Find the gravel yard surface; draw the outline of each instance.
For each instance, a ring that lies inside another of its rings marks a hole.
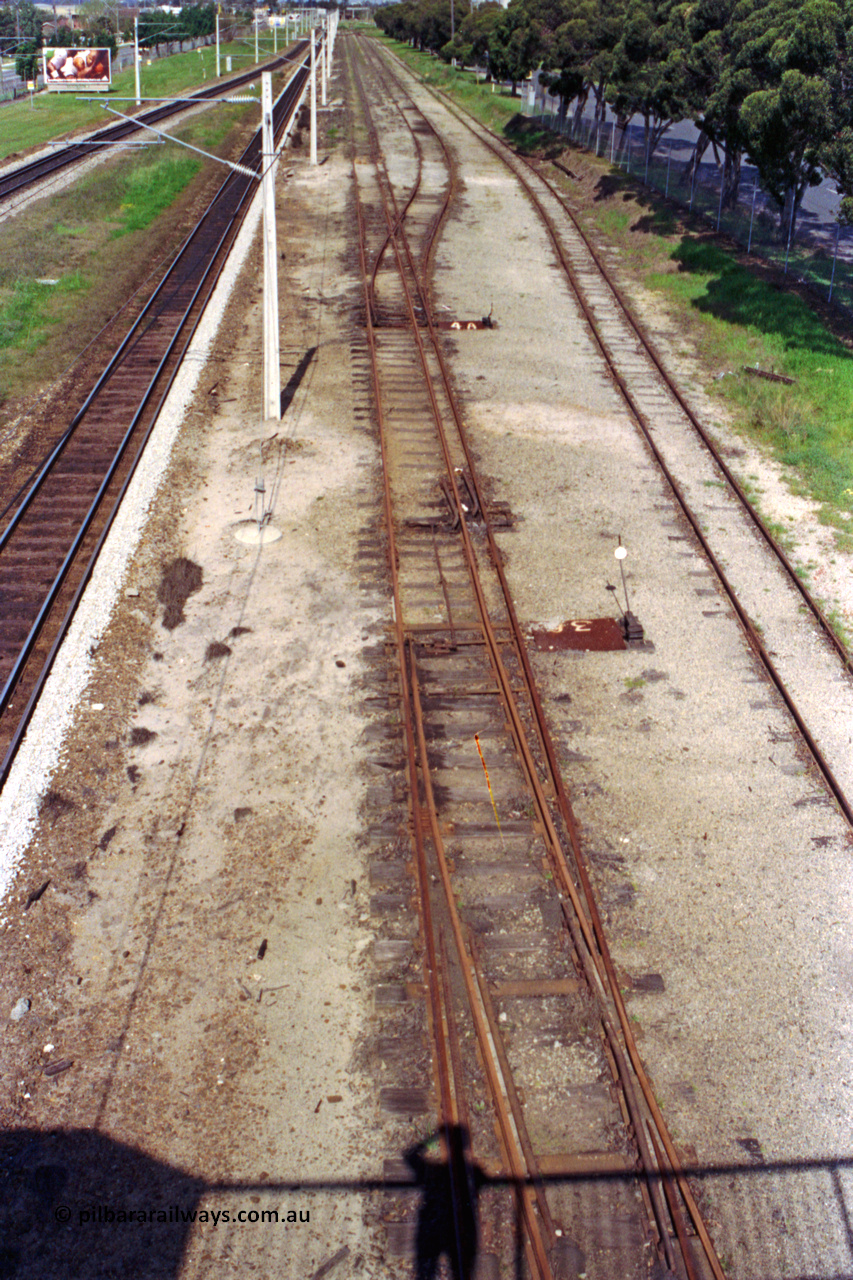
[[[21,997],[32,1003],[20,1019],[4,1022],[0,1108],[10,1159],[16,1277],[113,1275],[168,1276],[310,1276],[338,1254],[331,1277],[404,1275],[365,1209],[359,1180],[380,1177],[394,1134],[377,1110],[377,1075],[360,1050],[375,1017],[366,841],[376,646],[391,618],[381,570],[366,573],[362,559],[379,538],[379,466],[362,373],[353,364],[349,327],[362,297],[352,268],[348,156],[339,144],[313,172],[298,151],[279,176],[283,377],[289,402],[282,423],[260,421],[260,261],[256,243],[234,282],[218,331],[193,359],[197,382],[167,422],[149,485],[111,571],[96,587],[98,621],[79,638],[80,664],[56,673],[46,723],[3,801],[6,849],[21,846],[0,932],[0,994],[7,1017]],[[517,521],[499,536],[520,618],[529,626],[612,614],[618,538],[626,544],[630,605],[645,627],[645,646],[617,654],[533,654],[644,1058],[684,1158],[706,1166],[788,1164],[847,1156],[853,1104],[853,919],[849,830],[825,793],[604,371],[539,222],[508,171],[412,79],[410,90],[456,151],[464,190],[438,250],[434,302],[456,316],[494,315],[497,328],[447,339],[483,478]],[[844,1210],[845,1173],[793,1168],[705,1181],[702,1202],[732,1276],[842,1275],[853,1266]],[[233,1217],[122,1235],[80,1216],[100,1203],[137,1209],[189,1205]],[[248,543],[260,476],[277,541]],[[164,606],[182,573],[190,586],[179,625],[164,627]],[[233,1222],[235,1213],[273,1208],[297,1216],[276,1226]],[[747,463],[785,509],[779,476],[754,455]],[[844,678],[839,667],[815,697],[830,706]],[[69,1224],[51,1219],[57,1202],[70,1207]],[[805,531],[810,512],[790,504]]]

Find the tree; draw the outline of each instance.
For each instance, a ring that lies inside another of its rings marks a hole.
[[[700,130],[700,139],[694,154],[693,164],[697,166],[708,141],[723,149],[723,203],[725,207],[734,207],[738,197],[744,141],[741,125],[741,107],[746,96],[759,87],[756,79],[748,69],[744,74],[734,61],[733,14],[737,0],[699,0],[687,17],[688,49],[686,63],[686,91],[690,115]]]
[[[799,206],[807,188],[823,180],[822,168],[839,131],[839,114],[848,108],[837,100],[840,89],[840,57],[847,37],[840,0],[764,0],[745,14],[741,23],[735,65],[750,70],[760,86],[744,98],[740,119],[746,149],[759,171],[762,182],[779,208],[781,234],[792,238]]]
[[[670,124],[684,118],[689,106],[687,78],[685,64],[688,43],[682,9],[669,0],[631,0],[625,15],[622,34],[613,53],[609,100],[619,118],[627,120],[636,113],[643,117],[646,154],[650,154]]]
[[[479,64],[488,59],[488,50],[494,27],[503,10],[498,0],[485,0],[466,16],[458,27],[454,37],[442,51],[442,57],[449,59],[456,58],[463,66]]]
[[[747,97],[742,108],[742,121],[749,154],[758,169],[763,185],[780,208],[782,230],[792,239],[798,210],[807,187],[822,182],[821,153],[831,134],[832,115],[830,87],[826,82],[793,69],[784,71],[778,87],[757,92]]]
[[[518,83],[527,76],[539,60],[539,43],[536,32],[529,21],[522,0],[511,0],[510,4],[496,20],[489,44],[489,64],[494,78],[510,81],[512,95],[516,96]]]
[[[577,115],[581,116],[590,92],[595,96],[595,119],[603,120],[606,108],[606,98],[613,68],[613,54],[621,36],[625,10],[625,0],[580,0],[571,6],[557,26],[550,41],[545,41],[545,72],[540,77],[550,90],[558,94],[565,103],[577,98]]]
[[[15,70],[20,79],[26,81],[35,81],[39,73],[41,62],[40,44],[33,40],[28,40],[21,43],[18,47],[15,60]]]

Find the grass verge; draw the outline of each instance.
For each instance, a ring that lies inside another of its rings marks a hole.
[[[8,421],[23,401],[57,378],[87,342],[133,293],[149,272],[160,272],[227,173],[223,167],[167,143],[138,152],[116,154],[65,190],[30,207],[25,216],[0,225],[0,417]],[[223,105],[185,122],[177,136],[207,151],[235,155],[256,123],[254,106]]]

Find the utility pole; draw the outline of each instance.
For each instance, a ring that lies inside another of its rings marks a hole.
[[[317,98],[316,65],[315,30],[312,25],[310,36],[310,165],[317,166]]]
[[[216,19],[216,77],[220,78],[221,73],[220,56],[220,6],[217,4]]]
[[[321,55],[320,59],[321,67],[321,105],[325,108],[327,104],[327,58],[328,30],[326,24],[326,18],[324,13],[322,20],[321,31]]]
[[[264,261],[264,285],[263,296],[264,318],[264,418],[281,419],[280,357],[275,194],[275,162],[273,135],[271,72],[263,72],[261,77],[262,85],[262,166]]]
[[[138,13],[134,19],[134,54],[136,106],[141,107],[140,63],[138,31]]]

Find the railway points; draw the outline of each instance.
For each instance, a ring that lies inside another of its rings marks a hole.
[[[259,311],[252,277],[243,280],[176,450],[171,479],[93,664],[89,688],[14,892],[5,943],[44,967],[16,1042],[24,1083],[10,1103],[17,1125],[44,1132],[63,1114],[112,1142],[123,1185],[138,1192],[128,1146],[161,1163],[148,1179],[208,1207],[308,1196],[312,1212],[297,1242],[263,1231],[192,1232],[170,1273],[191,1276],[256,1265],[286,1276],[350,1263],[363,1275],[404,1275],[438,1243],[466,1269],[536,1275],[840,1275],[850,1262],[845,1222],[848,1013],[835,994],[845,971],[848,826],[761,662],[769,648],[814,723],[832,690],[843,725],[850,676],[813,621],[801,621],[812,685],[779,640],[800,608],[733,497],[718,498],[719,474],[608,288],[592,270],[562,198],[383,55],[349,38],[327,119],[347,140],[290,182],[283,332],[294,336],[282,431],[263,428],[253,356]],[[625,544],[631,603],[644,627],[622,650],[537,650],[526,633],[607,614],[614,549]],[[258,490],[283,537],[253,550],[233,537],[254,516]],[[761,631],[740,625],[722,576],[740,593],[774,597]],[[45,959],[48,938],[86,996],[75,1013],[55,985],[60,961]],[[35,1078],[52,1011],[66,1069]],[[427,1242],[436,1185],[454,1228]],[[456,330],[431,319],[486,315],[490,327]],[[679,506],[648,437],[686,496]],[[93,1189],[90,1155],[69,1167]],[[163,627],[172,594],[187,621]],[[832,753],[832,723],[816,728]],[[497,249],[512,226],[512,253]]]

